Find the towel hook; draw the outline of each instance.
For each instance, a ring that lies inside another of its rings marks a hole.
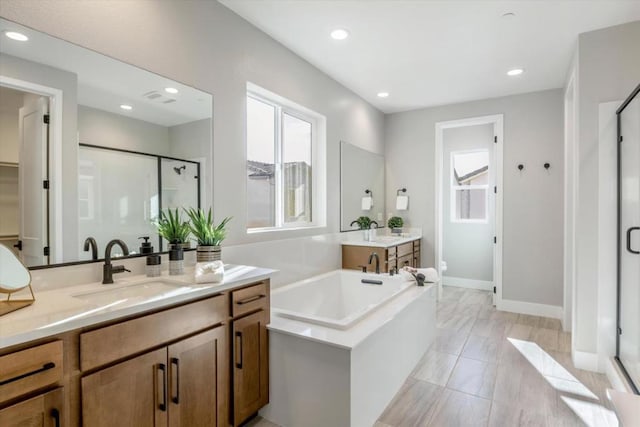
[[[368,196],[373,197],[373,194],[371,190],[367,189],[365,190],[365,194],[370,195]]]
[[[518,164],[517,167],[519,171],[522,171],[524,168],[524,164]]]
[[[544,163],[543,167],[547,170],[551,167],[550,163],[546,162],[547,163]]]
[[[406,191],[406,188],[400,188],[402,189],[398,189],[397,192],[397,196],[399,196],[401,192],[404,193],[406,193],[407,189]]]

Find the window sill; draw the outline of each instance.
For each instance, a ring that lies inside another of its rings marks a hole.
[[[289,231],[300,230],[308,230],[321,229],[326,228],[326,225],[317,225],[312,225],[305,226],[283,227],[276,227],[254,228],[250,228],[246,230],[247,234],[255,234],[277,232]]]

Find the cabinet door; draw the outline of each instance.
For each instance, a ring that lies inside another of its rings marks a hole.
[[[82,417],[84,426],[92,427],[134,426],[138,427],[167,426],[167,377],[166,373],[167,353],[166,347],[101,370],[82,379]]]
[[[266,326],[269,320],[267,311],[263,310],[239,319],[233,322],[233,362],[234,425],[238,425],[268,403],[268,393],[269,389],[268,378],[268,335]]]
[[[362,266],[366,266],[368,272],[375,272],[375,263],[374,259],[370,265],[369,263],[369,259],[372,253],[376,253],[378,256],[380,264],[380,271],[385,273],[389,271],[388,260],[388,252],[385,248],[361,246],[354,246],[342,245],[342,268],[360,270]]]
[[[169,360],[169,423],[171,427],[183,426],[188,427],[205,426],[209,427],[228,425],[228,377],[229,365],[227,341],[226,337],[227,327],[221,326],[168,346]]]
[[[0,410],[0,426],[7,427],[27,426],[30,427],[59,427],[62,425],[63,389],[59,388]]]

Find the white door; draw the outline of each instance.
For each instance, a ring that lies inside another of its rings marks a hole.
[[[621,157],[620,171],[621,175],[620,250],[621,257],[620,262],[621,283],[620,294],[620,352],[619,356],[636,385],[640,387],[640,95],[636,97],[621,113],[621,133],[624,140],[620,143]]]
[[[48,113],[48,99],[44,97],[39,97],[32,96],[19,111],[19,131],[20,139],[19,162],[20,222],[21,259],[25,265],[32,266],[48,264],[48,256],[44,256],[44,250],[48,245],[48,193],[43,184],[47,178],[48,152],[48,126],[43,119]]]

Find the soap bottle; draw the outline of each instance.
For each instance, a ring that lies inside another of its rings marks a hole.
[[[158,254],[147,255],[146,262],[146,277],[159,277],[161,274],[161,256]]]
[[[169,252],[169,275],[180,275],[184,274],[184,262],[183,260],[184,256],[183,249],[178,245],[172,245]]]
[[[154,252],[154,248],[153,247],[149,241],[149,237],[148,236],[144,236],[142,237],[137,238],[140,239],[144,239],[144,240],[141,244],[139,251],[140,254],[150,254]]]

